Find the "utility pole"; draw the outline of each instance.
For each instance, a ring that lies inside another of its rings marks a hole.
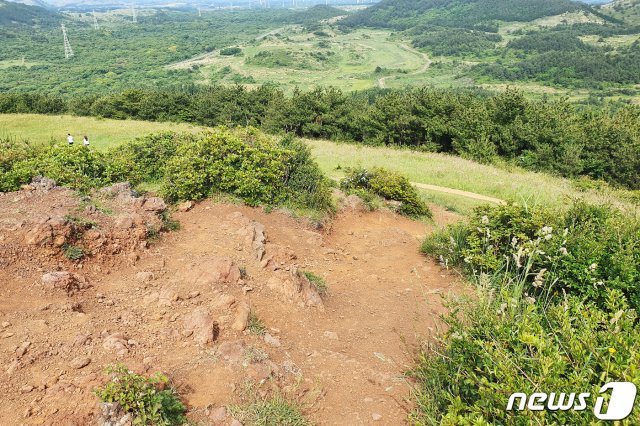
[[[96,13],[95,14],[95,9],[93,12],[93,22],[94,30],[99,30],[99,26]]]
[[[69,41],[68,38],[65,25],[62,22],[61,26],[63,34],[64,50],[65,55],[65,59],[69,59],[74,56],[74,53],[72,49]]]
[[[198,13],[199,17],[202,17],[201,7],[199,5],[198,9]]]
[[[133,23],[137,23],[137,16],[135,7],[135,3],[134,2],[131,6],[132,17],[132,21]]]

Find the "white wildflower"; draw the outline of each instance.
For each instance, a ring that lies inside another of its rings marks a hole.
[[[559,250],[560,254],[564,256],[568,255],[568,249],[567,251],[566,247],[561,247]]]
[[[482,224],[487,225],[489,224],[489,220],[488,216],[484,215],[483,217],[482,215],[481,222]]]
[[[533,297],[529,296],[524,299],[530,304],[534,304],[536,301],[537,300]]]
[[[589,270],[592,272],[596,270],[598,265],[596,264],[598,263],[593,263],[589,266]]]
[[[547,269],[543,267],[536,275],[534,279],[533,286],[537,288],[539,288],[543,286],[544,282],[544,276],[547,271]]]

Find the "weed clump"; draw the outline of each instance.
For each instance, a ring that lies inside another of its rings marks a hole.
[[[80,260],[85,257],[85,253],[83,248],[73,245],[65,245],[63,248],[63,253],[66,258],[73,261],[77,261]]]
[[[247,328],[251,334],[259,336],[263,336],[266,332],[266,327],[257,315],[252,311],[250,314]]]
[[[119,404],[125,412],[133,414],[134,424],[164,426],[176,426],[184,424],[186,420],[185,413],[186,409],[173,389],[169,386],[169,382],[167,377],[159,373],[151,377],[145,377],[129,371],[126,366],[120,364],[106,368],[111,380],[104,386],[95,390],[95,393],[102,402]]]
[[[321,277],[317,275],[312,272],[306,271],[302,271],[303,275],[308,279],[311,284],[316,290],[320,296],[325,296],[328,292],[328,287],[325,280]]]

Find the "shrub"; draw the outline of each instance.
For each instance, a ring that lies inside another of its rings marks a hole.
[[[287,188],[294,203],[307,207],[322,211],[329,211],[333,209],[331,201],[331,189],[329,180],[326,178],[313,158],[310,150],[303,142],[288,135],[281,140],[280,146],[294,153],[287,163],[284,178],[284,183]]]
[[[445,319],[448,330],[437,344],[424,348],[411,375],[418,380],[417,407],[411,418],[415,424],[469,425],[474,424],[546,425],[561,424],[584,425],[594,424],[595,418],[582,411],[506,411],[510,394],[521,392],[530,395],[536,392],[591,393],[587,410],[591,410],[601,386],[610,381],[630,381],[640,386],[640,373],[636,367],[640,348],[640,330],[635,325],[638,319],[635,310],[629,309],[621,292],[612,289],[604,292],[605,310],[571,296],[561,303],[546,304],[533,301],[522,294],[522,288],[517,280],[508,279],[500,284],[494,282],[482,284],[476,298],[453,302]],[[640,412],[636,410],[624,424],[639,424]]]
[[[431,213],[428,207],[419,197],[418,193],[407,178],[395,172],[382,168],[375,168],[370,170],[359,168],[347,170],[347,175],[341,182],[341,188],[348,191],[358,189],[364,189],[387,200],[400,202],[398,209],[399,213],[412,217],[417,217],[424,216],[431,217]]]
[[[130,413],[134,416],[134,424],[162,426],[182,425],[186,421],[184,406],[173,389],[168,386],[168,378],[159,373],[149,378],[138,375],[130,371],[123,365],[108,367],[107,371],[113,378],[103,387],[97,389],[95,393],[103,402],[120,404],[124,411]]]
[[[232,130],[222,127],[191,138],[177,146],[175,155],[167,161],[163,183],[163,193],[171,200],[200,199],[215,193],[226,193],[237,197],[251,205],[265,204],[274,205],[290,202],[297,206],[326,211],[331,210],[331,203],[329,185],[312,158],[307,148],[302,143],[286,138],[280,142],[252,128]]]
[[[161,184],[163,194],[171,201],[203,198],[216,193],[225,193],[239,198],[251,205],[265,204],[269,205],[290,204],[294,207],[308,208],[324,213],[332,211],[330,184],[312,158],[309,149],[301,142],[288,137],[280,141],[251,128],[233,130],[223,127],[218,127],[209,132],[194,134],[159,133],[137,139],[105,153],[98,152],[81,146],[55,145],[39,145],[0,139],[0,162],[0,191],[14,191],[37,175],[50,177],[61,185],[84,191],[118,182],[127,181],[136,184],[144,182]],[[165,229],[175,229],[176,223],[166,220]]]
[[[237,56],[241,54],[242,53],[242,49],[238,47],[228,47],[220,50],[220,55],[227,56]]]
[[[423,246],[425,252],[436,256],[444,263],[460,267],[470,276],[486,273],[493,274],[504,268],[505,262],[515,265],[512,273],[524,274],[528,291],[534,295],[546,294],[560,298],[565,293],[576,295],[604,307],[606,289],[618,289],[624,294],[631,306],[636,309],[640,308],[640,223],[637,218],[627,216],[612,208],[576,202],[566,211],[552,211],[537,207],[533,208],[512,204],[501,206],[485,206],[477,208],[467,225],[456,225],[427,238]]]
[[[291,158],[291,152],[278,147],[274,140],[252,129],[234,131],[224,128],[218,128],[178,147],[175,156],[167,162],[163,193],[171,200],[201,199],[219,192],[230,194],[239,197],[250,205],[265,204],[277,204],[285,200],[286,196],[284,182],[286,162]]]

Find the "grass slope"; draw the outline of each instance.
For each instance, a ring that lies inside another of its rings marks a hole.
[[[517,169],[511,170],[480,164],[452,156],[393,149],[382,147],[367,147],[321,140],[306,140],[322,170],[326,175],[336,178],[341,177],[346,167],[362,166],[366,167],[381,166],[400,172],[413,182],[434,185],[471,192],[501,199],[562,206],[570,198],[584,197],[597,203],[621,203],[614,193],[578,190],[569,180]],[[74,134],[80,143],[83,134],[88,135],[94,148],[101,150],[116,146],[128,140],[154,132],[169,130],[196,132],[204,128],[185,124],[145,122],[128,120],[122,121],[70,116],[55,116],[20,114],[0,114],[0,138],[7,137],[43,142],[54,140],[64,144],[67,132]],[[458,195],[420,189],[421,194],[425,200],[462,213],[469,213],[471,209],[485,202]]]

